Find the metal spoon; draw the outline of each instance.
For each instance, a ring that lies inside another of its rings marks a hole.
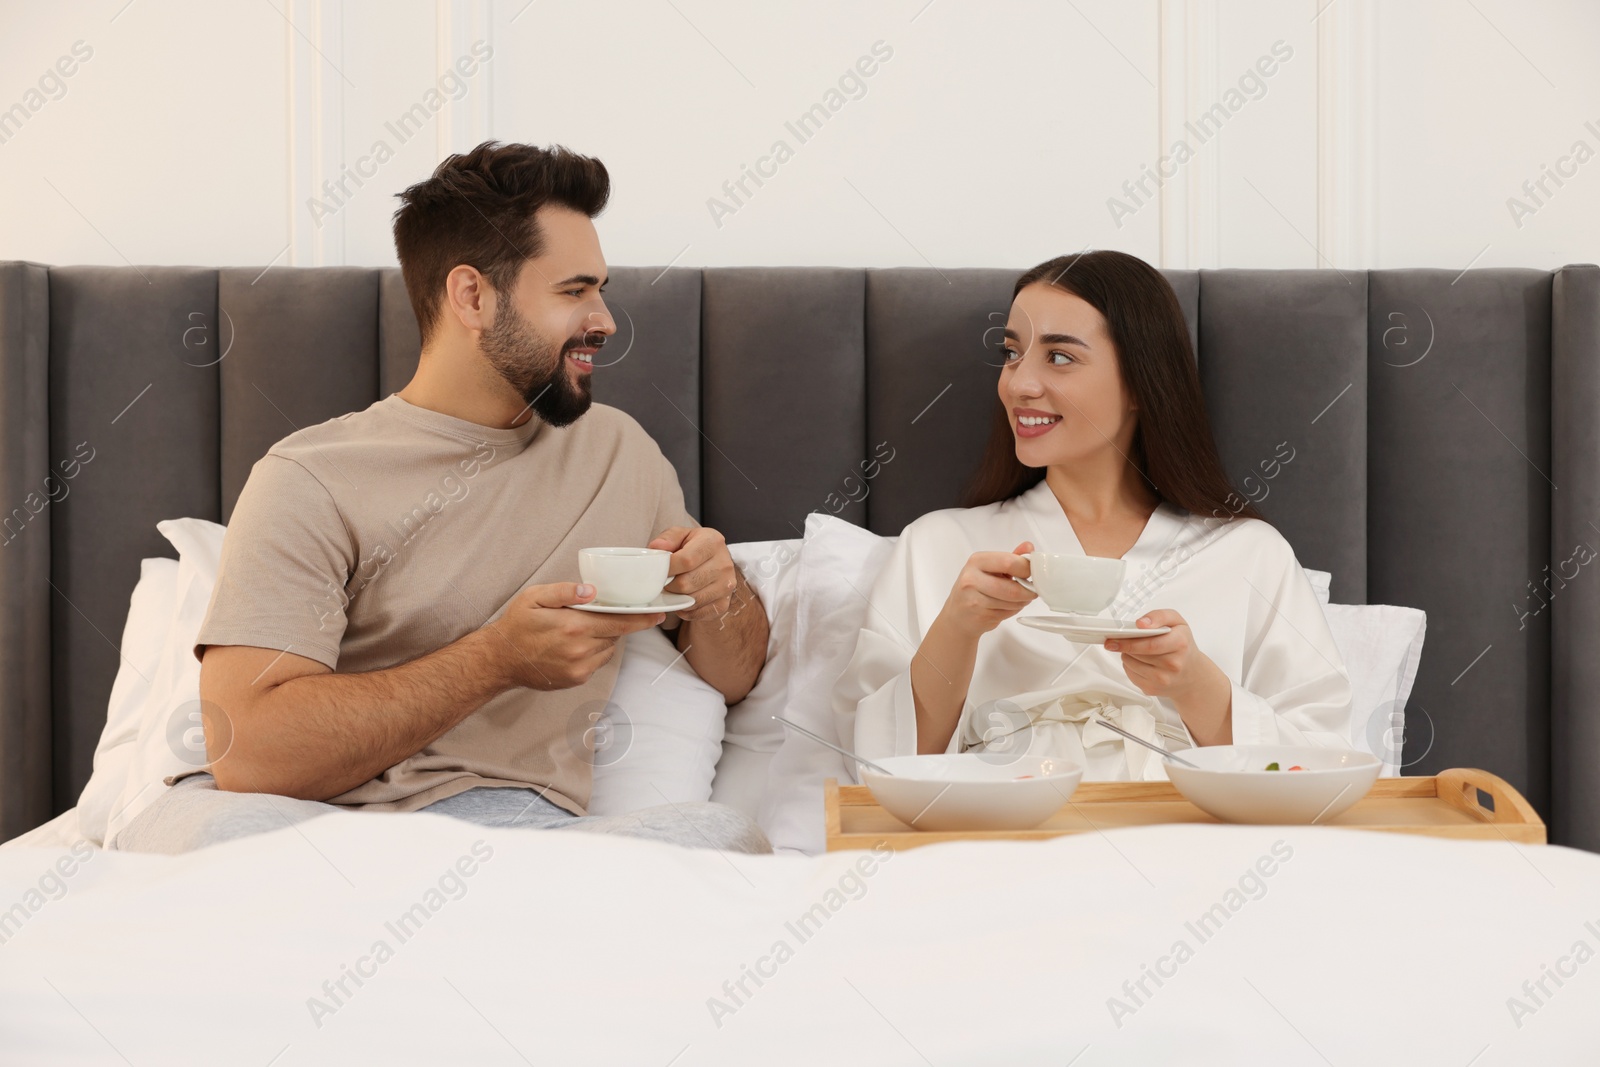
[[[817,742],[885,776],[894,777],[893,773],[873,762],[865,759],[825,739],[803,727],[781,716],[773,715],[772,718]]]
[[[1143,739],[1108,722],[1102,718],[1096,718],[1094,722],[1126,738],[1146,747],[1160,754],[1168,759],[1194,769],[1201,769],[1194,764],[1161,747]]]

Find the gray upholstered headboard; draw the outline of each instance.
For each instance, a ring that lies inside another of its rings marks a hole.
[[[1551,825],[1553,840],[1600,850],[1600,567],[1582,565],[1600,543],[1600,268],[1168,272],[1197,340],[1200,372],[1227,470],[1294,546],[1303,566],[1332,571],[1334,601],[1412,605],[1428,612],[1427,646],[1408,710],[1407,773],[1470,765],[1497,772],[1522,791]],[[395,269],[51,267],[0,262],[0,519],[0,840],[70,807],[88,778],[118,660],[117,644],[141,557],[172,554],[155,522],[185,515],[225,522],[252,464],[275,440],[402,388],[418,360],[418,332]],[[615,268],[607,298],[622,329],[593,379],[596,398],[633,413],[676,464],[691,512],[733,541],[798,537],[809,510],[832,510],[861,489],[846,481],[883,441],[895,456],[839,515],[890,534],[922,512],[953,504],[983,445],[994,398],[993,342],[1017,272],[1007,270]],[[1284,441],[1295,453],[1268,481],[1259,468]]]

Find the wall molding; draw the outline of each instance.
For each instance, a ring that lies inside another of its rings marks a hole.
[[[1376,4],[1370,0],[1314,0],[1326,5],[1316,17],[1317,59],[1317,246],[1321,259],[1317,266],[1367,270],[1378,265],[1376,125],[1377,57]]]
[[[344,212],[334,212],[318,219],[308,207],[308,202],[323,198],[324,182],[337,179],[344,163],[344,94],[348,86],[344,68],[343,32],[344,0],[288,0],[285,12],[288,62],[288,264],[298,266],[340,265],[346,262]]]
[[[469,91],[460,99],[449,101],[436,117],[437,159],[442,161],[448,155],[467,151],[493,135],[493,78],[494,64],[491,59],[483,76],[471,78]],[[441,75],[461,57],[469,54],[473,43],[482,40],[493,46],[493,14],[489,0],[436,0],[436,76]]]
[[[1167,153],[1175,142],[1190,138],[1184,124],[1213,104],[1218,96],[1219,14],[1217,0],[1160,0],[1159,14],[1158,129],[1157,158]],[[1221,138],[1217,138],[1182,166],[1180,173],[1160,185],[1160,267],[1172,269],[1215,268],[1220,262]]]

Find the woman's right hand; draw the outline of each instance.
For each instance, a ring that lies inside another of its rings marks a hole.
[[[1016,614],[1037,595],[1012,579],[1030,577],[1030,565],[1024,554],[1033,550],[1032,543],[1024,541],[1012,552],[978,552],[971,555],[955,581],[940,616],[954,630],[974,639],[992,630],[1002,622]]]

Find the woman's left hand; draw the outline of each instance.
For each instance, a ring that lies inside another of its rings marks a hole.
[[[1202,686],[1218,669],[1210,659],[1194,645],[1191,627],[1177,611],[1157,608],[1140,617],[1135,624],[1140,628],[1170,627],[1170,632],[1156,636],[1105,640],[1105,649],[1122,652],[1122,664],[1130,680],[1144,693],[1153,697],[1166,697],[1176,702]]]

